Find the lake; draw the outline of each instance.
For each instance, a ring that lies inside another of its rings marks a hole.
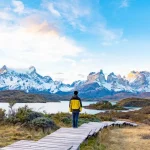
[[[22,106],[28,105],[28,107],[33,109],[35,111],[44,112],[42,111],[49,113],[67,112],[69,112],[69,101],[63,101],[59,102],[55,102],[41,103],[17,103],[14,105],[14,109],[18,109],[20,107],[24,107]],[[82,113],[95,114],[99,113],[100,112],[105,112],[105,110],[97,110],[85,109],[83,108]],[[9,104],[7,103],[0,103],[0,108],[5,109],[7,114],[7,111],[8,113],[9,107],[8,108]],[[97,103],[95,102],[82,102],[82,105],[84,106],[88,106],[90,104]],[[133,108],[128,108],[131,110],[138,109],[140,108],[135,108],[131,107]]]

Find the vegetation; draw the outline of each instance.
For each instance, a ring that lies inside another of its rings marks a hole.
[[[3,121],[5,117],[5,110],[4,110],[0,108],[0,121]]]
[[[124,99],[118,102],[117,104],[122,107],[143,107],[150,106],[150,99],[136,98],[126,98],[128,99]]]
[[[8,124],[0,123],[0,147],[3,147],[11,144],[19,140],[36,140],[36,141],[42,138],[47,135],[47,133],[43,133],[43,131],[41,130],[36,131],[34,130],[30,130],[26,128],[19,125]]]
[[[19,108],[15,111],[13,108],[14,104],[10,103],[10,107],[9,105],[10,110],[8,114],[5,113],[5,110],[0,109],[0,147],[2,147],[10,144],[18,140],[23,140],[28,139],[33,140],[37,140],[53,132],[60,127],[71,127],[72,125],[72,115],[68,113],[62,113],[52,114],[42,113],[34,111],[26,106]],[[79,121],[79,125],[90,122],[91,121],[95,121],[99,122],[101,120],[96,115],[82,114],[81,113]]]
[[[103,110],[127,110],[127,109],[121,106],[117,105],[113,105],[108,101],[99,101],[101,102],[97,102],[96,104],[91,104],[88,106],[84,106],[84,108],[90,109]]]
[[[48,100],[46,98],[40,95],[36,94],[29,94],[22,91],[12,90],[14,91],[7,90],[9,91],[0,91],[0,102],[8,102],[8,103],[12,101],[13,100],[15,100],[15,102],[20,103],[44,103]]]
[[[146,106],[148,107],[143,107],[142,109],[134,111],[125,112],[121,112],[113,111],[102,113],[97,114],[98,118],[103,118],[103,116],[106,120],[106,117],[109,117],[109,120],[113,119],[112,120],[124,119],[128,119],[133,121],[136,122],[148,124],[150,125],[150,106]]]
[[[123,128],[113,127],[115,128],[108,127],[110,128],[105,129],[98,133],[98,134],[95,138],[93,137],[88,140],[87,143],[83,143],[81,147],[81,150],[119,150],[130,150],[132,149],[137,150],[141,150],[141,149],[145,150],[149,150],[150,136],[150,126],[146,125],[139,125],[141,126],[135,128],[129,127]]]
[[[50,128],[52,130],[56,130],[57,128],[56,124],[49,118],[43,117],[38,117],[34,119],[33,119],[31,123],[32,126],[37,130],[40,128],[42,128],[43,132],[45,132],[45,129],[49,129]]]

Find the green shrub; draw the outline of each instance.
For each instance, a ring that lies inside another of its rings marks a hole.
[[[10,116],[4,120],[8,123],[10,123],[15,124],[20,122],[20,120],[14,116]]]
[[[72,123],[71,117],[64,117],[62,119],[61,117],[61,121],[65,124],[68,125]]]
[[[23,123],[28,123],[29,125],[30,121],[31,121],[35,119],[35,118],[42,117],[45,115],[39,112],[31,111],[33,110],[27,107],[29,106],[25,106],[25,107],[18,108],[18,109],[15,115],[11,116],[10,115],[7,119],[7,122],[14,123],[14,124],[18,123],[25,124]]]
[[[47,128],[53,129],[57,129],[57,127],[55,123],[50,119],[45,117],[39,117],[37,118],[33,120],[32,119],[31,126],[36,129],[42,128],[43,130],[43,131]]]
[[[6,111],[0,108],[0,121],[3,121],[6,115],[5,112]]]
[[[96,115],[92,115],[84,113],[85,114],[80,114],[79,121],[79,125],[82,125],[83,123],[96,122],[100,122],[100,120]]]
[[[32,112],[27,113],[25,118],[25,122],[29,122],[39,117],[43,117],[45,115],[39,112],[32,111]]]
[[[27,104],[26,106],[19,108],[18,109],[15,116],[19,122],[23,123],[27,121],[28,115],[28,114],[32,112],[32,109],[28,108]]]

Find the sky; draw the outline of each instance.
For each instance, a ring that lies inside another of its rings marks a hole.
[[[111,71],[117,74],[126,75],[132,70],[139,71],[150,71],[150,11],[150,0],[0,0],[0,68],[4,65],[10,68],[14,68],[18,69],[27,68],[31,66],[35,66],[39,74],[51,76],[54,80],[58,80],[66,83],[70,83],[76,80],[85,80],[87,76],[90,72],[98,72],[101,68],[107,76]]]

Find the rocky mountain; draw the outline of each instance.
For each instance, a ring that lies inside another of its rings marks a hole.
[[[14,70],[7,68],[9,67],[3,66],[0,70],[0,90],[22,90],[30,93],[33,92],[53,93],[60,91],[66,92],[69,91],[73,89],[70,85],[66,85],[61,82],[57,81],[53,81],[51,77],[47,76],[42,76],[36,72],[36,68],[34,67],[33,66],[26,70]]]
[[[28,93],[37,93],[54,94],[62,96],[63,95],[71,95],[72,91],[75,90],[79,90],[82,97],[87,99],[87,98],[91,99],[105,97],[110,97],[116,95],[117,95],[118,98],[121,94],[124,98],[126,94],[127,95],[135,95],[138,93],[144,93],[150,92],[150,72],[143,71],[139,72],[133,71],[129,73],[127,77],[121,77],[120,75],[116,75],[112,72],[106,77],[102,70],[96,73],[97,72],[92,72],[87,76],[87,80],[83,81],[76,81],[71,84],[65,84],[59,81],[54,81],[51,77],[47,76],[41,76],[41,75],[37,73],[36,68],[32,66],[28,69],[24,70],[17,70],[11,69],[6,66],[3,66],[0,70],[0,90],[22,90]]]

